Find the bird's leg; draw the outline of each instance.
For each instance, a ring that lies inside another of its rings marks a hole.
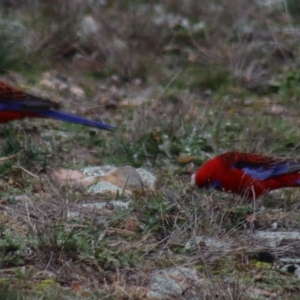
[[[251,187],[253,198],[252,203],[253,201],[253,212],[250,218],[247,218],[251,221],[249,222],[250,224],[250,230],[253,231],[254,227],[254,221],[256,218],[255,219],[256,209],[256,199],[255,190],[252,184]]]

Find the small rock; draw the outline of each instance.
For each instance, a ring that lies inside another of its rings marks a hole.
[[[128,45],[126,41],[120,38],[115,37],[114,39],[113,37],[113,46],[116,50],[120,50],[123,51],[128,49]]]
[[[114,193],[131,193],[134,191],[141,191],[145,189],[154,189],[156,178],[153,174],[141,168],[137,169],[130,166],[117,167],[106,165],[108,166],[94,167],[88,167],[81,170],[73,170],[67,169],[51,170],[50,175],[53,179],[62,183],[68,183],[77,184],[88,188],[88,193],[105,193],[109,192]]]
[[[88,193],[93,194],[101,194],[110,193],[117,194],[117,193],[121,194],[125,191],[123,189],[109,182],[97,182],[89,187],[88,189]]]
[[[81,22],[80,27],[80,28],[77,33],[79,36],[85,38],[97,33],[100,27],[100,26],[91,15],[86,15]]]
[[[142,79],[138,78],[134,79],[132,83],[136,86],[141,86],[143,82]]]
[[[150,290],[148,293],[148,297],[151,299],[170,299],[171,296],[175,299],[182,296],[183,292],[190,288],[194,287],[202,281],[194,269],[182,267],[178,267],[167,270],[156,271],[152,274],[150,278],[149,285]],[[200,299],[197,297],[193,297],[189,299]]]
[[[252,238],[257,239],[260,243],[260,245],[270,247],[277,247],[282,243],[286,244],[290,243],[291,244],[296,241],[300,240],[300,233],[298,232],[279,232],[261,231],[257,231],[259,232],[255,232],[252,236]]]
[[[149,189],[154,189],[156,181],[156,177],[150,172],[142,168],[135,169],[139,175],[140,176],[143,183],[143,187]]]
[[[191,239],[188,241],[187,242],[184,248],[186,250],[194,249],[196,245],[201,244],[201,245],[209,248],[218,249],[223,249],[224,251],[227,249],[229,249],[230,244],[228,243],[224,243],[224,241],[219,240],[215,238],[205,237],[200,236],[196,236],[196,237]]]
[[[115,168],[106,175],[102,177],[102,179],[116,185],[117,186],[123,189],[134,190],[141,190],[143,187],[142,181],[139,175],[133,167],[129,166],[125,166],[123,167]]]
[[[114,201],[110,201],[109,204],[112,205],[117,208],[122,209],[127,209],[130,203],[129,201],[125,202],[120,200],[112,200]],[[92,203],[82,204],[81,206],[85,208],[89,208],[102,209],[106,207],[107,203],[105,202],[101,202],[97,203]]]
[[[68,88],[68,84],[67,84],[63,82],[59,82],[57,85],[58,90],[60,91],[64,91]]]
[[[155,91],[154,91],[153,87],[149,87],[149,88],[142,91],[134,92],[127,94],[127,95],[124,100],[123,99],[120,103],[121,106],[139,106],[149,101],[153,96]]]
[[[19,195],[12,198],[16,201],[25,202],[29,202],[31,199],[27,196],[29,195]]]
[[[286,110],[284,106],[278,104],[274,104],[272,105],[267,109],[267,113],[271,115],[280,115]]]
[[[74,85],[74,87],[73,85],[70,89],[70,93],[77,98],[84,98],[85,94],[85,92],[79,87]]]
[[[46,88],[50,90],[54,90],[56,86],[55,84],[52,80],[48,79],[43,79],[39,82],[39,86],[40,84],[41,86]]]

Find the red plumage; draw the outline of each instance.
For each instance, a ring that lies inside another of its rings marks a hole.
[[[56,103],[49,100],[41,99],[28,94],[9,85],[1,81],[0,82],[0,102],[9,104],[10,102],[17,101],[21,101],[25,103],[29,101],[27,105],[28,107],[43,108],[47,108],[49,109],[54,108],[58,109],[59,105]],[[29,117],[34,118],[34,117],[39,118],[38,114],[31,112],[28,108],[21,111],[15,110],[17,111],[1,110],[0,108],[0,123],[6,123],[11,121],[25,118]]]
[[[288,187],[300,187],[300,163],[290,160],[278,159],[255,154],[238,152],[233,151],[222,154],[206,162],[200,167],[195,176],[195,184],[200,187],[213,187],[219,190],[230,192],[244,196],[254,200],[272,190]]]

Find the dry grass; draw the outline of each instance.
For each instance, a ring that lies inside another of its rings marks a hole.
[[[267,247],[253,237],[257,231],[272,231],[272,224],[277,223],[277,230],[286,232],[299,231],[299,194],[297,190],[280,192],[254,204],[240,198],[218,192],[198,190],[190,185],[189,174],[207,158],[232,148],[299,159],[299,106],[298,35],[297,2],[284,1],[285,6],[269,7],[237,0],[229,5],[221,1],[124,1],[29,1],[3,3],[1,27],[17,36],[1,34],[0,69],[4,71],[3,79],[26,88],[37,86],[42,91],[41,79],[46,71],[60,83],[48,92],[74,112],[93,118],[102,117],[120,128],[113,134],[47,121],[26,121],[1,128],[1,156],[7,157],[0,165],[1,210],[0,243],[2,294],[7,299],[52,299],[58,295],[63,299],[146,299],[151,275],[156,271],[184,267],[197,271],[200,281],[187,280],[185,290],[180,294],[165,296],[170,299],[252,299],[256,297],[289,299],[298,294],[297,279],[258,260],[261,251],[269,252],[276,257],[299,257],[297,241],[286,241],[275,247]],[[47,169],[58,167],[75,167],[107,163],[149,167],[158,177],[156,191],[138,193],[131,197],[132,205],[127,209],[119,211],[109,204],[112,197],[100,196],[108,203],[104,209],[85,208],[82,204],[99,202],[99,196],[91,196],[79,187],[61,185],[48,178]],[[75,97],[70,91],[72,86],[79,86],[86,94],[85,100]],[[144,99],[136,106],[128,104],[135,97]],[[57,87],[62,83],[68,87],[64,90]],[[13,30],[16,22],[20,31]]]

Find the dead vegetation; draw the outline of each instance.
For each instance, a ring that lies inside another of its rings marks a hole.
[[[2,79],[36,94],[55,99],[71,111],[91,118],[102,119],[119,127],[115,134],[49,121],[29,120],[2,127],[0,131],[0,153],[3,158],[0,165],[0,233],[1,281],[0,298],[11,299],[154,299],[159,293],[163,299],[298,299],[299,295],[297,270],[299,218],[299,190],[283,191],[254,203],[217,192],[196,190],[190,183],[190,175],[204,160],[217,153],[234,149],[299,158],[299,46],[299,3],[291,0],[269,4],[236,0],[227,4],[223,1],[79,1],[24,1],[1,1],[0,42],[0,68],[3,74]],[[53,181],[49,176],[49,170],[55,168],[79,169],[85,165],[106,165],[148,167],[157,177],[156,189],[152,191],[136,191],[130,195],[90,195],[85,188]],[[119,210],[110,200],[131,201],[129,207]],[[105,207],[100,209],[87,205],[105,202]],[[284,266],[285,258],[294,260]]]

